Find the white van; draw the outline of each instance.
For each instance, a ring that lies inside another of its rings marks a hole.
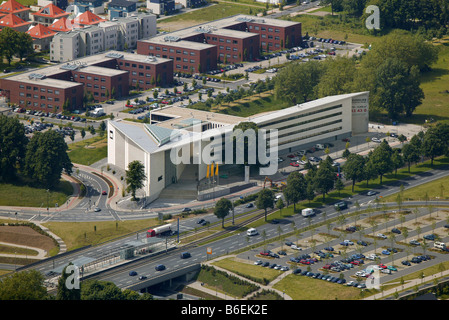
[[[447,247],[446,246],[445,243],[441,242],[435,242],[434,245],[435,248],[443,249]]]
[[[251,228],[247,230],[247,235],[249,236],[253,236],[258,235],[258,233],[257,229],[253,228]]]
[[[317,144],[316,143],[315,148],[319,150],[324,150],[325,148],[323,144]]]
[[[302,216],[306,217],[311,216],[314,214],[314,210],[310,208],[305,208],[307,209],[303,209],[301,213],[302,215]]]

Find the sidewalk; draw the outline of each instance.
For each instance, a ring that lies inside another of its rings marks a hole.
[[[414,289],[414,287],[418,285],[418,287],[422,284],[433,281],[435,279],[441,278],[445,276],[449,275],[449,270],[446,270],[441,273],[441,272],[425,277],[422,279],[417,278],[417,279],[410,280],[403,285],[383,292],[384,293],[379,293],[375,295],[368,297],[362,300],[372,300],[383,299],[383,298],[393,294],[396,292],[400,293],[406,291],[410,289]]]

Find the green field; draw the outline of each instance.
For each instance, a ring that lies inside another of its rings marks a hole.
[[[156,219],[147,219],[143,220],[111,221],[83,222],[50,222],[43,224],[52,232],[58,235],[64,242],[67,246],[68,251],[78,248],[88,245],[94,245],[117,238],[124,235],[133,234],[144,229],[160,224]]]
[[[51,189],[49,193],[46,188],[40,188],[28,185],[24,183],[17,182],[13,184],[9,183],[4,183],[0,184],[0,206],[9,206],[32,207],[41,207],[43,211],[47,209],[47,202],[50,208],[54,208],[57,203],[60,207],[67,201],[68,197],[72,195],[73,191],[72,185],[67,181],[61,180],[60,184],[55,189]]]
[[[421,105],[417,107],[411,119],[407,119],[407,122],[412,122],[416,124],[424,124],[425,120],[431,117],[437,121],[448,123],[449,119],[449,37],[447,37],[440,42],[436,44],[440,49],[438,61],[432,66],[432,70],[422,75],[421,80],[421,87],[424,91],[425,97]]]
[[[78,142],[67,145],[69,146],[68,154],[72,163],[87,165],[92,164],[106,157],[107,157],[107,141],[106,137],[95,136],[95,137]]]
[[[256,7],[250,7],[250,6],[232,3],[219,3],[186,13],[174,16],[169,18],[163,19],[158,21],[158,26],[164,30],[164,24],[168,23],[177,22],[193,21],[197,24],[214,20],[220,19],[234,15],[239,14],[249,14],[251,9],[251,12],[255,12],[263,10]]]

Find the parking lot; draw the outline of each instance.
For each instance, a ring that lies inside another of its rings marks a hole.
[[[449,210],[440,210],[430,213],[427,208],[423,208],[418,214],[415,210],[391,211],[386,216],[384,212],[378,212],[367,214],[362,214],[356,222],[350,222],[348,217],[343,225],[336,221],[331,223],[330,228],[320,227],[313,231],[289,236],[281,242],[277,241],[239,255],[243,259],[247,257],[256,264],[263,268],[271,268],[291,272],[299,276],[305,276],[342,285],[350,285],[365,290],[367,282],[377,278],[382,283],[396,279],[407,274],[447,261],[448,248],[436,246],[449,240],[448,234],[449,226],[447,222]],[[284,220],[285,232],[291,232],[291,227]]]

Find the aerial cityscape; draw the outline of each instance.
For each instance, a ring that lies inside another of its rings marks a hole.
[[[209,316],[271,315],[288,300],[447,300],[449,289],[449,193],[449,32],[449,0],[416,1],[358,0],[285,1],[275,0],[110,0],[4,0],[0,8],[0,300],[54,301],[63,300],[176,300],[168,314]],[[209,302],[232,302],[234,307],[218,308]]]

